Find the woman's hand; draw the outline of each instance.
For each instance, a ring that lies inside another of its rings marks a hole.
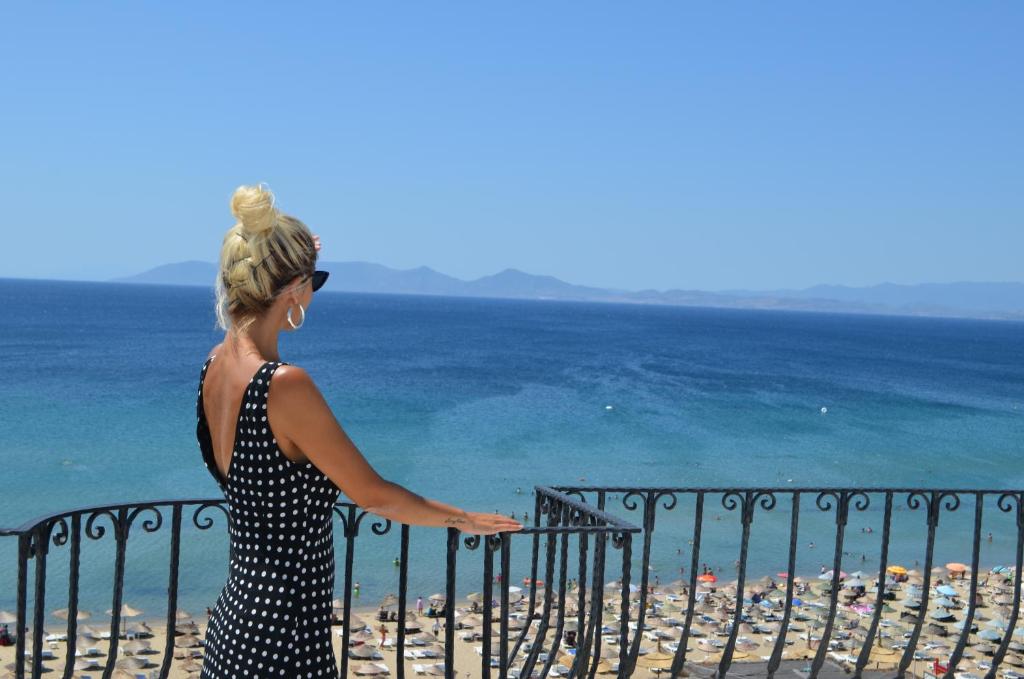
[[[320,237],[317,235],[313,235],[314,247],[317,252],[321,249]]]
[[[461,532],[472,534],[487,535],[503,532],[509,532],[522,530],[524,526],[519,522],[504,515],[479,512],[466,512],[467,523],[457,526]]]

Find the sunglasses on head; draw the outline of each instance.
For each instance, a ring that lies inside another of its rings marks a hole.
[[[329,272],[327,271],[316,270],[312,275],[312,290],[315,292],[323,286],[329,276]]]

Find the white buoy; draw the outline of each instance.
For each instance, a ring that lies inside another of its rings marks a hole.
[[[613,406],[611,405],[606,405],[605,408],[606,412],[607,411],[613,410]]]
[[[823,415],[827,414],[828,410],[827,407],[821,407],[820,411],[822,415]]]

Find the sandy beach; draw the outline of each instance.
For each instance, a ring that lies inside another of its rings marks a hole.
[[[936,567],[932,572],[928,611],[917,646],[920,656],[909,669],[917,677],[935,661],[945,662],[957,644],[969,594],[970,574]],[[1007,629],[1013,600],[1011,571],[980,573],[978,580],[978,604],[958,677],[982,676]],[[669,667],[683,629],[688,599],[687,583],[679,581],[649,589],[648,606],[635,678],[654,677]],[[745,621],[741,623],[733,659],[735,663],[764,662],[772,653],[785,599],[785,580],[765,576],[745,587]],[[897,582],[890,583],[868,668],[883,670],[894,668],[917,618],[922,574],[895,566]],[[736,582],[705,582],[698,587],[687,651],[688,664],[715,666],[721,659],[736,593]],[[874,577],[866,573],[844,573],[828,660],[851,668],[863,644],[872,617],[875,598]],[[784,660],[813,658],[829,604],[830,573],[794,579],[794,599]],[[352,641],[349,675],[394,675],[399,659],[394,647],[397,622],[384,623],[387,630],[383,647],[376,606],[353,608]],[[127,672],[119,677],[147,676],[159,668],[166,636],[164,624],[140,616],[125,622],[128,631],[150,631],[120,642],[118,666]],[[476,593],[456,603],[456,621],[455,664],[458,677],[481,676],[481,616]],[[421,631],[407,633],[405,668],[407,676],[426,676],[439,671],[444,658],[413,658],[413,652],[443,654],[443,619],[437,619],[439,634],[433,635],[435,618],[415,615],[415,599],[408,602],[410,626]],[[202,657],[206,616],[181,613],[170,677],[197,677]],[[618,659],[617,630],[621,600],[616,583],[607,583],[605,595],[603,653],[599,673],[612,673]],[[107,660],[107,640],[88,635],[89,630],[100,633],[107,618],[94,616],[79,623],[87,636],[79,641],[80,649],[94,648],[94,656],[81,656],[75,676],[96,677]],[[43,665],[52,670],[63,670],[66,642],[59,640],[64,626],[50,623],[46,633],[57,635],[43,643],[50,655]],[[1024,667],[1024,625],[1016,628],[1002,668]],[[527,596],[510,606],[510,639],[514,640],[525,623]],[[567,593],[566,631],[575,627],[577,592]],[[563,639],[552,673],[564,671],[571,659]],[[0,647],[0,666],[6,674],[14,658],[14,647]],[[631,638],[636,626],[638,592],[631,593]],[[332,627],[336,656],[341,654],[341,625]],[[397,608],[392,596],[384,602],[389,611]],[[553,623],[545,643],[550,643],[555,628]],[[530,636],[540,622],[540,607]]]

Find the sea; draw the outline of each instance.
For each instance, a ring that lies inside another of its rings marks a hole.
[[[309,371],[347,434],[382,476],[422,495],[474,511],[533,514],[535,485],[577,485],[691,487],[1024,489],[1024,323],[938,318],[331,292],[330,283],[315,295],[301,330],[281,334],[280,357]],[[213,290],[198,287],[0,278],[0,349],[4,358],[0,396],[0,527],[16,527],[36,517],[82,506],[176,498],[217,498],[220,490],[203,465],[196,439],[196,395],[202,363],[224,334],[215,327]],[[227,576],[227,538],[223,518],[212,512],[213,528],[199,532],[187,515],[182,547],[180,606],[197,612],[213,604]],[[154,620],[165,616],[169,530],[149,534],[135,526],[126,554],[125,600]],[[674,508],[659,507],[647,575],[662,584],[690,574],[693,495],[681,494]],[[397,587],[398,529],[375,536],[366,517],[353,556],[358,605],[370,606]],[[748,579],[785,571],[790,534],[790,497],[781,494],[774,509],[755,511],[748,551]],[[728,579],[740,554],[740,513],[712,493],[706,499],[700,561]],[[797,570],[812,578],[833,561],[835,513],[816,506],[813,492],[801,501]],[[413,527],[410,534],[409,595],[425,597],[444,590],[445,529]],[[82,540],[81,606],[99,615],[111,606],[114,564],[112,531],[102,538]],[[844,571],[878,568],[881,498],[873,494],[869,508],[851,511],[842,551]],[[903,494],[896,497],[890,561],[920,567],[927,528],[926,512],[909,506]],[[965,495],[958,511],[943,510],[936,532],[935,562],[970,561],[974,499]],[[981,562],[986,567],[1014,563],[1017,543],[1015,513],[1002,511],[991,497],[984,508]],[[45,610],[66,607],[68,546],[50,547]],[[0,537],[0,610],[15,608],[17,540]],[[461,547],[457,555],[459,596],[481,589],[483,553]],[[511,577],[515,583],[529,574],[530,538],[513,536]],[[607,509],[628,521],[641,522],[641,508],[630,510],[619,493],[610,494]],[[335,525],[338,597],[345,563],[340,525]],[[609,548],[608,580],[621,573],[621,552]],[[632,578],[640,577],[642,540],[633,545]]]

